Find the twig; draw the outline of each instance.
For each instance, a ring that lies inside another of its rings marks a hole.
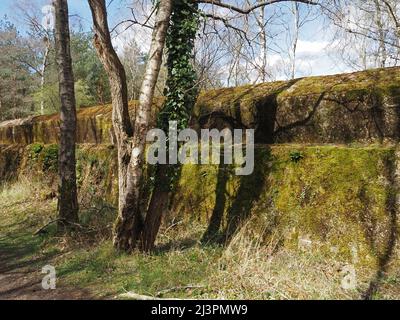
[[[201,289],[205,288],[205,286],[195,285],[189,285],[185,286],[181,286],[165,289],[160,291],[156,293],[156,297],[160,297],[164,295],[165,294],[176,291],[180,291],[192,289]]]
[[[177,222],[172,224],[165,229],[164,232],[165,233],[166,233],[170,230],[177,226],[177,225],[181,225],[179,224],[183,223],[183,220],[181,220]]]
[[[54,219],[56,220],[52,220],[43,226],[35,232],[34,233],[33,235],[36,236],[42,233],[46,228],[52,224],[57,222],[61,220],[59,219]]]
[[[78,227],[79,228],[82,230],[86,229],[88,229],[83,226],[77,223],[69,222],[64,219],[54,219],[56,220],[52,220],[46,224],[36,231],[33,235],[36,236],[42,233],[48,226],[57,222],[63,222],[63,223]]]
[[[133,292],[125,292],[127,293],[123,293],[117,296],[116,298],[129,299],[144,301],[151,300],[182,300],[184,299],[170,298],[163,299],[159,298],[145,295],[141,295]]]
[[[277,3],[284,2],[288,2],[293,0],[268,0],[262,1],[252,6],[245,8],[238,7],[234,5],[227,3],[222,3],[221,1],[217,0],[197,0],[197,3],[201,3],[214,5],[234,11],[244,15],[246,15],[259,8]],[[296,2],[312,5],[318,5],[318,3],[310,0],[296,0]]]

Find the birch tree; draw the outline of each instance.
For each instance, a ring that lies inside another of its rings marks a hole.
[[[112,45],[107,18],[107,12],[105,0],[88,0],[92,14],[95,37],[95,44],[98,55],[109,77],[110,82],[113,108],[112,118],[118,153],[119,204],[118,216],[114,232],[114,245],[117,249],[130,252],[136,248],[143,226],[145,208],[141,203],[145,145],[151,108],[155,89],[162,62],[163,51],[172,8],[172,0],[161,0],[158,4],[149,55],[139,98],[139,104],[134,125],[132,125],[128,111],[128,94],[125,70]]]
[[[19,12],[24,25],[28,25],[30,30],[27,32],[32,39],[40,39],[40,65],[37,67],[24,60],[20,61],[30,66],[40,78],[40,114],[45,114],[45,89],[48,71],[50,64],[50,54],[54,46],[52,39],[54,38],[54,6],[50,5],[44,6],[40,11],[38,5],[30,1],[22,1],[15,4],[15,8]],[[45,16],[41,19],[40,17],[40,13]]]

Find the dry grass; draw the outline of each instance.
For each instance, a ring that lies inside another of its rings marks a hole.
[[[56,200],[52,194],[51,189],[33,182],[34,181],[22,177],[18,182],[4,184],[0,189],[0,216],[1,214],[0,230],[10,233],[26,228],[31,229],[41,226],[54,216],[56,208]]]
[[[370,270],[357,270],[357,287],[351,291],[342,289],[343,268],[347,265],[334,255],[321,252],[317,248],[312,250],[290,250],[281,246],[280,235],[276,233],[267,244],[250,237],[246,225],[237,233],[226,247],[202,245],[199,240],[204,232],[204,226],[195,222],[172,221],[169,225],[163,226],[158,241],[158,250],[150,256],[138,253],[127,255],[115,252],[110,241],[111,224],[115,216],[115,210],[97,201],[87,201],[81,213],[82,229],[78,229],[72,236],[57,236],[51,227],[46,234],[39,237],[32,237],[32,232],[56,216],[56,199],[49,197],[52,188],[23,179],[18,182],[4,186],[0,191],[0,245],[4,247],[23,246],[30,252],[25,258],[28,262],[34,256],[39,256],[51,252],[56,253],[49,262],[56,266],[60,282],[79,288],[88,288],[99,296],[112,297],[127,290],[131,290],[140,294],[153,295],[165,289],[190,285],[203,287],[200,289],[168,292],[165,297],[234,299],[360,299],[373,275]],[[389,299],[400,298],[400,273],[394,262],[391,269],[395,271],[384,277],[379,291],[374,298]]]
[[[371,270],[358,269],[356,275],[356,287],[351,289],[343,289],[342,284],[346,275],[346,263],[335,258],[335,256],[320,252],[318,249],[308,250],[289,250],[279,246],[279,235],[275,236],[268,244],[262,245],[259,241],[246,237],[245,226],[232,240],[219,259],[218,266],[210,277],[209,282],[217,294],[209,297],[228,299],[360,299],[367,288],[371,279]],[[373,298],[396,299],[400,298],[399,285],[400,276],[390,276],[384,280],[380,290]],[[391,279],[391,285],[387,286],[387,279]]]

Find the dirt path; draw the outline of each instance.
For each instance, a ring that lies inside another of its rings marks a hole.
[[[46,274],[41,274],[41,267],[36,267],[38,264],[43,266],[51,262],[51,257],[47,256],[29,259],[26,259],[26,254],[29,249],[16,246],[8,246],[0,245],[0,300],[63,300],[90,299],[94,297],[88,290],[68,288],[58,284],[56,290],[44,290],[41,285],[42,279]]]
[[[86,299],[90,298],[90,293],[86,293],[85,291],[79,290],[60,288],[53,290],[43,290],[41,286],[41,279],[37,272],[22,271],[18,270],[15,270],[0,274],[0,300],[69,300]]]

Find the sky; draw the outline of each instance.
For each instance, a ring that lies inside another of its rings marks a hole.
[[[331,35],[324,25],[324,22],[320,18],[310,22],[302,29],[298,43],[297,60],[297,68],[296,77],[316,75],[322,75],[339,73],[351,71],[349,67],[340,62],[340,60],[333,58],[338,53],[332,52],[331,43]],[[90,30],[91,26],[91,16],[88,4],[86,0],[68,0],[71,19],[71,24],[76,28],[78,23],[85,30]],[[150,39],[150,35],[148,31],[137,28],[133,30],[125,32],[120,36],[114,39],[114,45],[120,50],[130,39],[134,39],[140,46],[143,51],[148,50]],[[51,2],[47,0],[0,0],[0,17],[6,15],[13,20],[21,19],[15,8],[15,3],[22,3],[25,1],[29,3],[33,3],[40,8]],[[111,1],[111,5],[108,8],[110,28],[120,21],[130,16],[129,9],[125,8],[129,0]],[[283,63],[280,55],[270,52],[268,57],[271,64]],[[286,75],[278,74],[275,79],[283,79]],[[23,23],[19,23],[18,26],[23,33]],[[79,20],[73,17],[79,16]],[[110,0],[106,1],[110,4]],[[285,45],[282,41],[281,45]]]
[[[12,19],[18,19],[18,15],[15,9],[15,5],[19,3],[28,2],[32,3],[38,8],[43,7],[51,3],[51,0],[15,0],[0,0],[0,15],[2,18],[5,14]],[[85,28],[90,28],[91,18],[89,6],[87,0],[68,0],[69,8],[69,12],[71,16],[79,15]],[[110,14],[111,18],[116,11],[117,6],[112,4]]]

